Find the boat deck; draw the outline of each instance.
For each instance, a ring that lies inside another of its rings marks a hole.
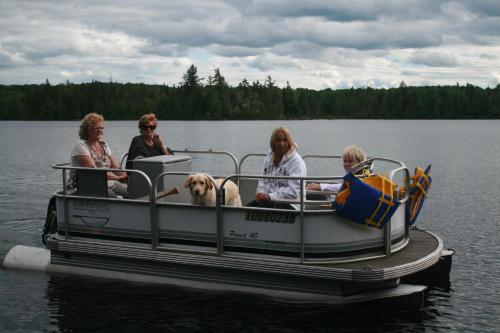
[[[419,230],[410,230],[410,239],[407,245],[403,250],[393,253],[388,257],[381,258],[348,263],[334,264],[328,264],[324,266],[328,266],[345,269],[360,270],[376,270],[387,269],[392,267],[399,266],[414,262],[431,254],[439,247],[440,242],[433,234]]]
[[[182,253],[171,251],[147,249],[135,246],[119,246],[115,243],[101,243],[60,239],[49,241],[49,247],[53,252],[53,264],[67,262],[69,257],[77,257],[89,255],[100,257],[107,261],[116,258],[133,261],[141,266],[149,262],[154,262],[158,269],[162,270],[172,264],[178,265],[211,267],[215,269],[228,269],[243,272],[263,272],[271,274],[321,278],[328,279],[338,279],[346,281],[372,282],[394,279],[416,272],[431,266],[439,260],[443,248],[442,241],[436,236],[425,231],[413,230],[410,233],[410,242],[405,248],[387,257],[348,263],[326,264],[302,264],[295,262],[278,262],[255,257],[244,257],[227,255],[221,256]],[[131,261],[128,266],[122,267],[126,270],[133,269]],[[157,267],[159,263],[162,267]]]

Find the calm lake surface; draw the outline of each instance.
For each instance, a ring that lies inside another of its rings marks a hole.
[[[169,146],[175,149],[225,150],[234,153],[238,158],[248,153],[267,152],[270,133],[275,126],[285,125],[291,130],[302,154],[341,154],[344,146],[354,144],[363,147],[370,156],[387,157],[403,161],[411,169],[433,163],[433,185],[418,221],[419,227],[435,232],[443,238],[446,247],[455,249],[449,289],[435,288],[430,291],[423,310],[410,312],[392,308],[366,309],[283,303],[261,297],[230,293],[216,293],[159,285],[134,283],[77,276],[0,269],[0,331],[11,332],[147,331],[172,332],[497,332],[500,325],[500,147],[500,121],[448,121],[318,120],[314,121],[294,121],[160,122],[158,130]],[[68,161],[71,148],[77,140],[79,122],[0,122],[0,262],[11,247],[18,244],[42,247],[41,232],[51,192],[61,189],[61,173],[51,168],[51,164]],[[131,139],[137,133],[137,123],[133,121],[107,121],[105,137],[115,156],[121,157],[127,150]]]

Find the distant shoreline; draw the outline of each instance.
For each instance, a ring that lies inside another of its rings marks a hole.
[[[254,83],[232,87],[225,85],[202,85],[171,87],[165,85],[127,84],[111,82],[107,83],[94,81],[90,83],[52,85],[48,83],[37,85],[0,85],[0,120],[78,120],[91,111],[100,113],[108,120],[137,120],[141,114],[154,113],[162,120],[208,120],[212,121],[251,120],[306,120],[371,119],[392,120],[439,119],[500,119],[500,84],[493,88],[483,88],[471,85],[408,87],[403,82],[399,88],[382,89],[364,88],[314,90],[301,88],[294,89],[290,87],[280,88],[271,84]]]

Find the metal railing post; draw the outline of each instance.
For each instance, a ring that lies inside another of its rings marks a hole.
[[[392,251],[391,244],[391,220],[389,220],[384,227],[384,251],[386,256],[390,256],[390,255]]]
[[[151,239],[151,244],[152,250],[157,250],[159,242],[159,238],[158,217],[158,211],[156,203],[156,190],[157,182],[155,181],[153,186],[151,187],[150,194],[150,217]]]
[[[65,239],[68,240],[69,238],[69,220],[68,222],[69,217],[68,212],[67,193],[66,188],[67,184],[66,173],[66,169],[62,169],[63,179],[63,201],[64,211],[65,235]]]
[[[301,178],[300,181],[300,221],[301,225],[300,230],[301,230],[300,234],[301,250],[301,255],[300,262],[303,264],[305,261],[305,254],[304,233],[304,183],[304,179]]]
[[[392,223],[392,217],[386,224],[383,229],[384,235],[384,253],[386,257],[391,255],[392,251],[391,227]],[[402,171],[405,173],[405,179],[406,177],[405,185],[407,189],[406,192],[406,197],[401,200],[400,199],[400,203],[407,203],[409,196],[409,172],[405,165],[401,162],[399,162],[402,166],[398,168],[391,170],[388,178],[392,183],[394,176],[397,172]],[[405,209],[405,216],[404,220],[405,226],[405,238],[409,237],[409,233],[407,234],[406,208]]]
[[[223,228],[222,209],[221,205],[223,198],[222,200],[223,193],[224,192],[219,189],[215,188],[216,192],[216,218],[217,226],[216,230],[217,248],[217,255],[221,257],[224,253],[224,241]],[[220,187],[223,188],[223,186]]]

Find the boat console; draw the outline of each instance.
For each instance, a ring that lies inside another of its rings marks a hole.
[[[152,183],[159,175],[165,172],[174,172],[178,171],[187,172],[191,171],[191,156],[165,155],[161,155],[159,156],[144,158],[140,158],[132,160],[132,169],[143,171]],[[149,196],[150,189],[146,180],[140,175],[136,173],[131,173],[129,177],[128,186],[129,199],[134,199]],[[183,183],[184,179],[179,175],[175,176],[165,177],[158,184],[158,191],[163,191],[168,190]],[[176,196],[171,198],[179,202],[186,201],[186,196]]]

